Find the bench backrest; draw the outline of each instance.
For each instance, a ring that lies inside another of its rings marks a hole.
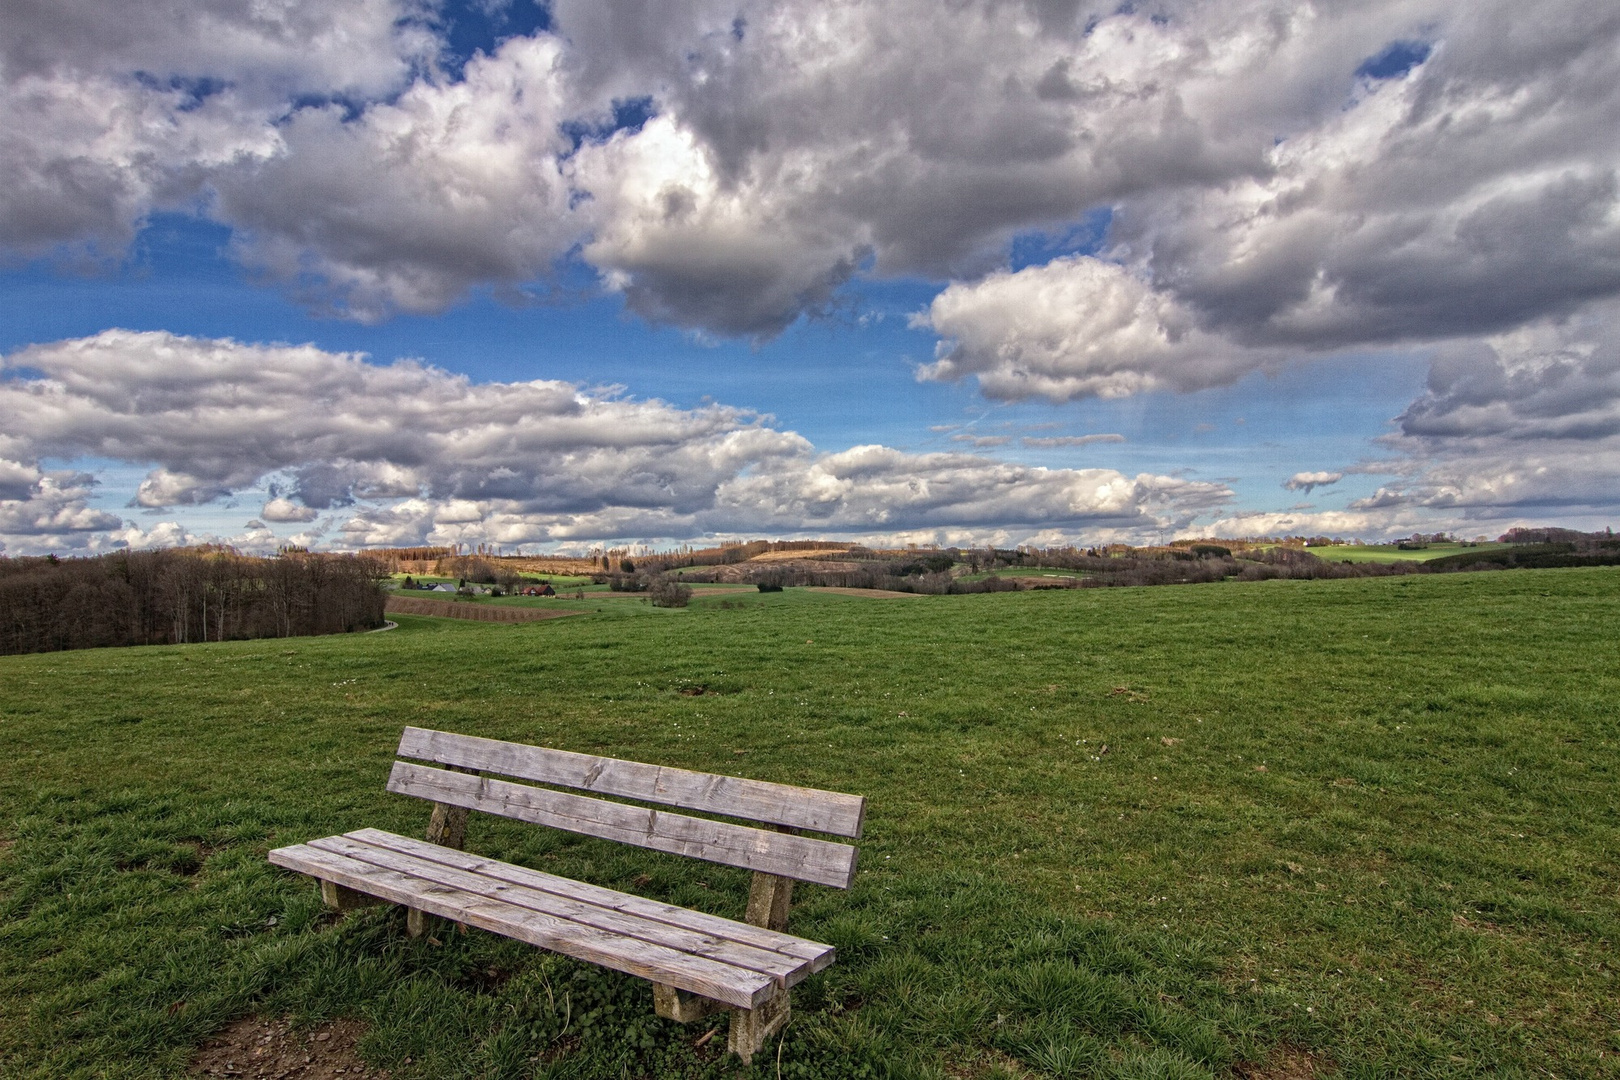
[[[401,738],[398,756],[415,760],[395,762],[387,786],[390,791],[521,820],[802,881],[847,888],[853,876],[857,854],[854,846],[785,832],[701,818],[478,775],[485,773],[764,823],[786,830],[802,829],[850,837],[860,836],[864,814],[864,797],[672,768],[407,726]],[[414,764],[423,760],[451,768]]]

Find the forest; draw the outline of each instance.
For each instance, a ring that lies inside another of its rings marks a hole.
[[[345,633],[382,626],[385,598],[378,582],[387,567],[370,557],[287,552],[272,558],[245,557],[227,548],[124,551],[85,558],[0,558],[0,655],[69,649]]]

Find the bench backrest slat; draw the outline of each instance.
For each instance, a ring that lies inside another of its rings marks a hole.
[[[386,788],[390,791],[635,845],[790,878],[847,889],[855,871],[856,849],[849,845],[629,805],[405,762],[395,762]]]
[[[407,726],[400,741],[399,756],[647,802],[842,836],[858,837],[862,831],[865,797],[582,754]]]

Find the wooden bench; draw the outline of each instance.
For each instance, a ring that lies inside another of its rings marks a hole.
[[[833,962],[834,947],[785,934],[794,880],[848,888],[858,855],[851,845],[800,835],[800,830],[858,838],[865,814],[862,797],[407,727],[392,769],[386,790],[433,801],[426,842],[370,828],[272,850],[270,862],[320,879],[324,902],[339,910],[386,901],[405,906],[411,935],[424,933],[428,915],[440,916],[653,981],[655,1012],[688,1023],[726,1007],[732,1010],[729,1047],[746,1062],[789,1018],[789,988]],[[468,811],[475,810],[754,871],[744,923],[462,852]],[[566,788],[766,824],[758,828],[555,790]],[[539,788],[495,776],[552,785]]]

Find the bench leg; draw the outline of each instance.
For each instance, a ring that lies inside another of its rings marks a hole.
[[[788,920],[794,879],[757,871],[752,875],[749,899],[744,920],[753,925],[780,932],[785,931]]]
[[[780,989],[774,997],[753,1010],[733,1009],[728,1044],[728,1049],[737,1055],[744,1064],[749,1064],[753,1056],[763,1045],[768,1038],[780,1032],[785,1027],[790,1015],[790,997],[788,989]]]
[[[426,837],[427,842],[458,849],[464,848],[469,812],[467,808],[434,802]],[[407,933],[412,938],[422,937],[431,928],[430,917],[427,913],[414,908],[407,908]],[[451,765],[452,771],[465,772],[476,772]]]
[[[684,991],[672,986],[654,982],[653,989],[655,1012],[660,1017],[682,1023],[690,1023],[728,1008],[722,1003]]]
[[[323,904],[334,911],[343,912],[384,903],[381,899],[349,888],[334,882],[324,880],[320,881]]]

